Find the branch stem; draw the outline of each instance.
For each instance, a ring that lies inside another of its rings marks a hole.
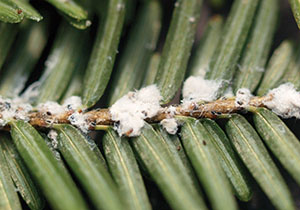
[[[172,117],[170,113],[168,107],[164,107],[159,111],[157,115],[151,118],[144,119],[149,123],[157,123],[167,118],[178,116],[187,116],[195,118],[206,118],[215,119],[223,116],[228,114],[240,112],[246,109],[236,106],[235,102],[235,98],[223,98],[212,102],[204,103],[196,104],[198,103],[192,103],[188,106],[178,105],[174,105],[176,110]],[[50,115],[50,116],[45,113],[39,112],[35,112],[29,113],[29,123],[36,127],[51,127],[53,123],[58,124],[70,124],[68,117],[75,112],[73,111],[68,111],[63,114],[59,115]],[[96,109],[83,113],[87,122],[92,124],[90,130],[106,130],[108,125],[113,125],[114,122],[111,118],[109,109]],[[263,97],[252,97],[248,105],[250,107],[264,107],[264,102],[272,99],[270,96],[265,96]],[[1,120],[1,114],[0,117]]]

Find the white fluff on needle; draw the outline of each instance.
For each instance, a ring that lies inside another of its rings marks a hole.
[[[194,102],[198,102],[203,101],[208,102],[216,100],[218,91],[222,84],[222,81],[209,80],[205,80],[203,77],[199,76],[190,76],[184,83],[182,92],[183,98],[183,104]]]
[[[72,96],[64,100],[63,107],[67,109],[68,110],[78,110],[81,106],[82,108],[82,99],[78,96]]]
[[[48,101],[44,103],[41,103],[37,106],[37,110],[40,112],[45,112],[43,113],[50,112],[51,114],[52,115],[60,115],[65,113],[65,108],[58,103],[53,101]]]
[[[31,105],[27,103],[23,103],[23,102],[19,100],[19,98],[14,99],[10,99],[4,98],[1,96],[0,97],[0,127],[2,127],[6,125],[9,122],[14,119],[18,120],[29,121],[28,115],[26,114],[32,110],[32,106]]]
[[[264,104],[275,113],[280,116],[284,118],[289,118],[293,117],[300,118],[300,92],[297,92],[293,84],[289,83],[285,83],[276,88],[269,91],[267,95],[271,97],[273,99],[269,100],[265,100]]]
[[[249,104],[250,100],[252,96],[252,95],[249,89],[245,88],[242,88],[238,90],[236,94],[235,105],[237,107],[243,108],[247,108]]]
[[[89,131],[90,125],[91,127],[90,123],[88,123],[87,119],[87,115],[83,114],[85,113],[80,113],[77,111],[75,112],[68,117],[68,119],[72,125],[76,126],[78,128],[84,133],[88,133]]]
[[[140,132],[144,125],[144,119],[153,117],[157,114],[161,107],[159,102],[162,98],[158,89],[156,85],[150,85],[138,91],[130,92],[126,95],[121,98],[114,104],[112,106],[109,110],[110,110],[111,117],[113,121],[117,122],[113,128],[117,131],[120,136],[125,135],[132,137],[133,136],[139,136]]]
[[[178,124],[175,118],[166,118],[168,119],[163,119],[160,123],[163,127],[169,134],[173,134],[173,135],[177,133],[178,128]]]
[[[57,149],[58,145],[58,139],[57,141],[58,134],[55,130],[51,129],[48,133],[47,136],[50,140],[51,138],[51,145],[53,149]]]
[[[91,125],[87,120],[87,116],[83,112],[79,111],[80,107],[82,107],[82,101],[80,97],[76,96],[71,96],[64,101],[63,105],[61,105],[56,102],[52,101],[48,101],[44,103],[38,104],[37,108],[39,112],[48,113],[51,115],[49,119],[50,125],[54,123],[55,123],[55,119],[56,118],[52,119],[52,115],[60,115],[65,113],[68,111],[75,111],[68,118],[71,124],[75,126],[80,129],[83,133],[88,133],[89,129]]]

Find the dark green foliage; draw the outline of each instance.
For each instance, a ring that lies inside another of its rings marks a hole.
[[[279,0],[265,0],[260,3],[258,9],[257,14],[254,20],[253,25],[248,38],[249,41],[246,44],[246,49],[240,63],[237,71],[235,77],[233,84],[233,89],[234,93],[240,88],[247,88],[253,93],[259,83],[265,69],[265,65],[267,61],[273,38],[277,24],[279,7]]]
[[[181,134],[183,145],[190,160],[210,200],[213,208],[218,210],[225,209],[232,210],[237,208],[229,183],[225,176],[224,172],[219,164],[218,159],[215,152],[213,143],[211,137],[205,127],[199,121],[192,118],[191,119],[187,118],[188,119],[184,119],[185,122],[182,128]]]
[[[219,92],[219,97],[223,94],[226,89],[231,81],[235,72],[237,63],[241,55],[242,50],[244,46],[252,23],[254,18],[255,11],[257,7],[259,0],[235,0],[230,12],[229,16],[225,24],[222,38],[221,39],[210,64],[209,69],[205,77],[208,79],[221,80],[223,81],[223,85]]]
[[[10,173],[10,175],[16,187],[19,191],[22,197],[27,204],[31,209],[42,209],[44,206],[44,199],[41,194],[38,188],[31,177],[27,168],[24,162],[20,156],[16,148],[11,139],[8,135],[2,134],[1,135],[0,147],[6,160]],[[16,200],[14,205],[18,205],[18,201]],[[3,164],[4,166],[7,164]]]
[[[47,199],[55,209],[59,209],[63,210],[67,209],[82,210],[87,209],[85,202],[77,189],[75,183],[71,179],[70,175],[61,167],[46,144],[44,140],[34,128],[28,123],[21,121],[12,121],[10,125],[11,127],[11,133],[13,141],[17,149],[30,171],[33,175],[41,188]]]
[[[104,165],[99,156],[92,150],[98,150],[96,144],[92,142],[88,142],[78,129],[70,125],[56,125],[55,128],[58,132],[58,141],[60,142],[58,147],[67,163],[71,168],[74,173],[78,178],[91,198],[97,209],[122,209],[122,202],[117,191],[115,186]]]
[[[175,95],[176,92],[180,86],[184,78],[185,73],[187,64],[190,54],[191,48],[193,43],[196,30],[196,23],[199,17],[201,8],[202,0],[191,0],[189,1],[180,0],[176,1],[171,23],[163,50],[158,68],[158,71],[155,78],[155,82],[160,90],[163,97],[162,103],[167,103],[171,101]]]
[[[124,22],[125,10],[125,5],[124,0],[112,0],[108,2],[107,11],[107,15],[102,23],[98,27],[97,36],[94,45],[92,54],[86,71],[82,93],[83,101],[83,105],[88,108],[94,105],[102,96],[110,78],[110,77],[115,59],[115,57],[118,51],[118,46]]]
[[[269,198],[275,206],[279,209],[294,209],[294,205],[287,187],[283,179],[271,158],[257,133],[256,132],[247,121],[245,118],[240,115],[233,115],[229,120],[226,125],[226,131],[234,146],[239,155],[253,176]]]

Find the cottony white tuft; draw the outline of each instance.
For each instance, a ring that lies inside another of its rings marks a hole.
[[[174,106],[170,105],[167,109],[166,107],[164,112],[167,113],[168,117],[171,118],[178,113],[177,112],[176,106]]]
[[[21,103],[23,102],[19,100],[19,98],[14,99],[10,99],[2,98],[2,96],[0,96],[0,115],[1,117],[0,122],[0,126],[2,127],[4,126],[13,119],[27,121],[29,121],[29,119],[27,115],[28,112],[32,110],[32,106],[31,105],[26,103]]]
[[[250,100],[252,96],[252,95],[249,89],[245,88],[242,88],[238,90],[236,94],[235,105],[237,107],[243,108],[247,108],[249,104]]]
[[[77,112],[75,112],[69,116],[68,119],[72,125],[76,126],[78,128],[84,133],[88,133],[90,126],[90,125],[87,121],[87,116],[85,114]]]
[[[158,89],[156,85],[150,85],[138,91],[130,92],[126,95],[121,98],[114,104],[112,106],[109,110],[110,110],[111,117],[113,121],[118,122],[113,128],[117,131],[119,135],[136,136],[140,135],[140,131],[144,125],[144,119],[153,117],[157,114],[161,107],[159,102],[162,98]]]
[[[58,143],[57,138],[58,134],[55,130],[51,129],[47,135],[48,138],[51,139],[51,146],[53,149],[57,149],[58,145]]]
[[[52,116],[53,115],[58,115],[63,114],[67,111],[76,111],[68,117],[68,119],[72,125],[73,125],[80,129],[82,132],[87,133],[91,125],[86,120],[87,116],[82,112],[77,111],[82,105],[82,101],[80,97],[76,96],[72,96],[68,98],[67,98],[63,104],[64,105],[61,105],[56,102],[51,101],[47,101],[46,103],[39,104],[37,108],[39,112],[43,112],[46,113],[50,112]],[[50,123],[55,123],[55,117],[53,122]],[[53,120],[51,117],[49,120]]]
[[[163,127],[169,134],[173,134],[173,135],[177,133],[178,128],[178,124],[175,118],[166,118],[168,119],[163,119],[160,123]]]
[[[63,106],[64,107],[68,110],[76,110],[80,108],[81,106],[82,108],[82,101],[80,97],[78,96],[72,96],[68,98],[64,101]]]
[[[52,101],[47,101],[47,102],[39,104],[37,107],[37,110],[40,112],[45,112],[43,113],[50,112],[51,114],[52,115],[59,115],[65,113],[65,108],[56,102]]]
[[[183,96],[183,104],[187,103],[204,101],[208,102],[212,101],[216,99],[218,90],[221,86],[222,85],[222,81],[209,80],[205,80],[205,79],[199,76],[198,77],[194,76],[190,76],[184,83],[182,94]]]
[[[288,118],[293,117],[300,118],[300,92],[297,92],[293,84],[290,83],[286,83],[279,86],[279,87],[269,91],[268,96],[272,97],[272,99],[264,102],[265,105],[278,115],[284,118]]]

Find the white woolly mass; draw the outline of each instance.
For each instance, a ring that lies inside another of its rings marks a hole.
[[[80,108],[81,106],[82,108],[82,101],[80,97],[78,96],[72,96],[66,99],[65,100],[63,104],[63,108],[64,107],[68,110],[76,110]]]
[[[289,83],[285,83],[276,88],[269,91],[267,95],[272,97],[272,100],[265,101],[264,104],[275,113],[280,116],[284,118],[289,118],[293,117],[300,118],[300,92],[297,92],[293,84]]]
[[[125,134],[128,136],[139,136],[140,132],[144,125],[144,119],[153,117],[157,114],[161,107],[159,102],[162,98],[158,89],[156,85],[150,85],[138,91],[130,92],[126,95],[121,98],[114,104],[112,106],[109,110],[110,110],[111,117],[113,121],[118,122],[114,128],[118,133],[121,136]]]
[[[177,110],[175,106],[170,105],[167,109],[166,107],[165,113],[167,113],[170,118],[177,114]]]
[[[76,126],[78,128],[84,133],[88,133],[91,126],[91,125],[87,120],[87,115],[84,114],[84,112],[80,112],[78,111],[82,106],[82,99],[78,96],[71,96],[65,100],[62,106],[65,110],[70,111],[76,111],[68,117],[68,119],[72,125]]]
[[[32,107],[29,103],[15,103],[13,99],[13,101],[14,105],[12,106],[15,111],[14,110],[15,114],[15,119],[22,120],[27,122],[29,121],[29,117],[26,115],[31,111],[32,111],[33,108]]]
[[[76,111],[68,117],[68,119],[72,125],[73,125],[80,129],[83,133],[87,133],[88,132],[90,127],[90,123],[87,122],[87,117],[83,112],[79,112],[77,111],[81,106],[82,108],[82,101],[80,97],[76,96],[71,96],[64,101],[63,105],[58,104],[57,102],[49,101],[42,103],[37,106],[38,111],[46,113],[50,112],[52,116],[53,115],[58,115],[63,114],[67,111]],[[51,121],[52,119],[53,118],[48,119]],[[56,122],[52,122],[50,123],[54,123]]]
[[[250,100],[252,96],[252,95],[249,89],[245,88],[242,88],[238,90],[236,94],[235,105],[237,107],[243,108],[247,108],[249,104]]]
[[[87,121],[87,116],[85,114],[77,112],[75,112],[69,116],[68,119],[72,125],[76,126],[78,128],[84,133],[88,133],[90,125]]]
[[[57,138],[58,134],[55,130],[51,129],[47,135],[48,138],[51,139],[51,146],[53,149],[57,149],[58,145],[58,143]]]
[[[71,96],[64,101],[63,105],[60,105],[59,103],[52,101],[48,101],[44,103],[42,103],[37,106],[37,110],[40,112],[49,112],[53,115],[59,115],[65,113],[66,111],[73,110],[75,111],[76,110],[82,106],[82,102],[80,97],[76,96]]]
[[[222,85],[222,81],[208,80],[206,80],[202,77],[198,76],[198,77],[194,76],[190,76],[184,83],[182,92],[183,98],[183,103],[190,102],[198,102],[203,101],[208,102],[212,101],[216,99],[218,90],[221,86]]]
[[[169,134],[173,134],[173,135],[177,133],[178,128],[178,124],[176,120],[177,119],[171,118],[166,118],[168,119],[163,119],[160,123],[163,127]]]
[[[30,104],[26,103],[22,103],[20,99],[19,101],[19,98],[13,99],[14,100],[2,98],[2,96],[0,96],[0,115],[1,117],[0,122],[0,126],[2,127],[4,126],[13,119],[27,121],[29,121],[29,119],[27,115],[28,112],[32,110],[32,106]]]
[[[65,113],[65,108],[56,102],[52,101],[47,101],[47,102],[39,104],[37,107],[37,110],[40,112],[50,112],[52,116],[53,115],[59,115]]]

